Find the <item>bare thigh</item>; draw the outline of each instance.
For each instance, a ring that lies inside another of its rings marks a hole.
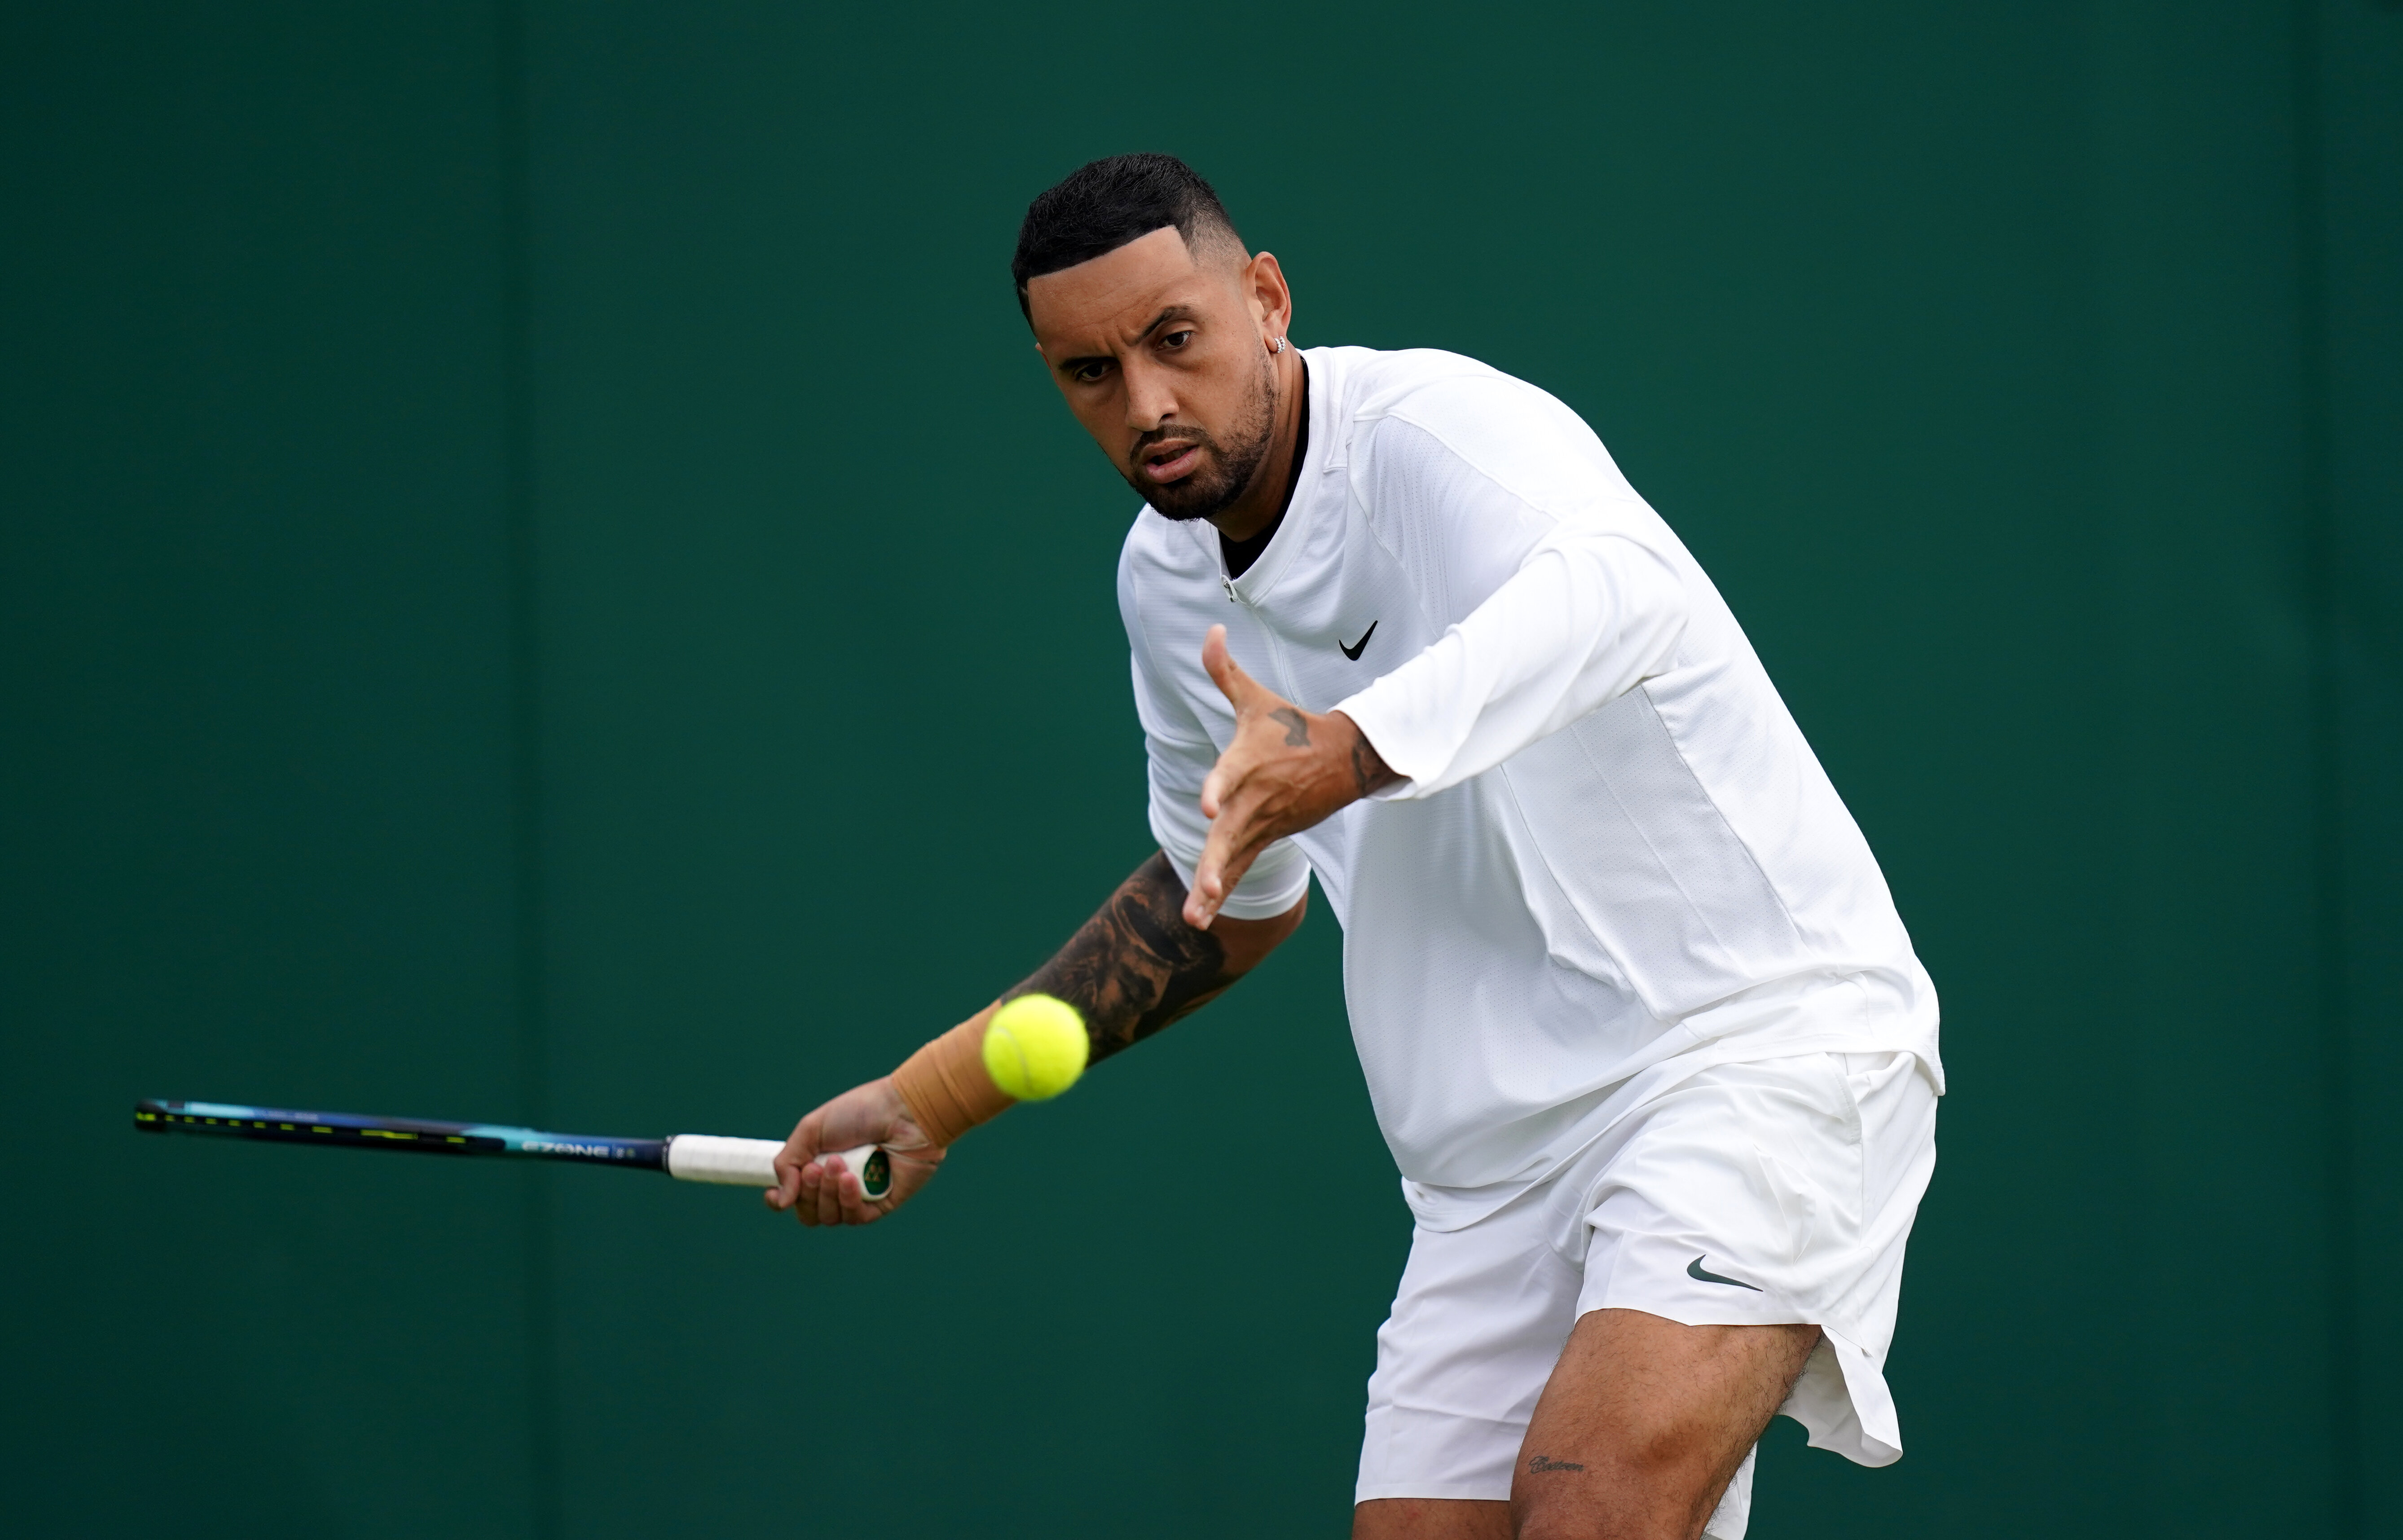
[[[1512,1533],[1508,1502],[1446,1499],[1386,1498],[1361,1502],[1354,1507],[1354,1540],[1510,1540]]]
[[[1695,1540],[1743,1460],[1794,1385],[1821,1333],[1816,1325],[1687,1325],[1634,1310],[1604,1310],[1580,1317],[1538,1403],[1515,1473],[1510,1506],[1518,1535],[1532,1540],[1576,1536],[1583,1540]]]
[[[1580,1317],[1540,1399],[1528,1430],[1508,1503],[1431,1499],[1376,1499],[1354,1507],[1355,1540],[1695,1540],[1744,1457],[1792,1388],[1820,1335],[1816,1325],[1688,1326],[1641,1311],[1605,1309]]]

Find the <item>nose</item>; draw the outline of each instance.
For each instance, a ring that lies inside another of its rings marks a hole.
[[[1139,433],[1150,431],[1174,417],[1177,404],[1168,373],[1134,357],[1123,362],[1128,425]]]

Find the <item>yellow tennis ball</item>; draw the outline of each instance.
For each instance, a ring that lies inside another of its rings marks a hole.
[[[1063,1093],[1080,1077],[1088,1059],[1088,1037],[1082,1019],[1074,1007],[1052,996],[1038,993],[1021,996],[1004,1005],[990,1020],[982,1044],[982,1061],[996,1087],[1019,1101],[1046,1100]]]

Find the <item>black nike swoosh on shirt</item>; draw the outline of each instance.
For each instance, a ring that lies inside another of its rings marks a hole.
[[[1702,1265],[1707,1253],[1695,1257],[1687,1269],[1688,1276],[1702,1282],[1741,1287],[1757,1292],[1764,1292],[1757,1286],[1707,1271]]]
[[[1358,660],[1377,628],[1377,622],[1373,621],[1356,644],[1348,645],[1341,643],[1339,635],[1339,649],[1351,660]]]

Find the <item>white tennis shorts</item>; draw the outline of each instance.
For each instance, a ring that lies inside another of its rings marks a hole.
[[[1493,1214],[1453,1231],[1417,1230],[1390,1318],[1380,1331],[1356,1496],[1506,1500],[1532,1412],[1577,1318],[1595,1309],[1632,1309],[1688,1325],[1819,1324],[1826,1334],[1781,1411],[1804,1423],[1813,1443],[1870,1466],[1900,1458],[1899,1424],[1882,1372],[1894,1329],[1907,1235],[1933,1170],[1937,1093],[1912,1054],[1811,1054],[1704,1069],[1636,1108],[1553,1175]],[[1748,1516],[1753,1462],[1749,1455],[1704,1533],[1741,1540]]]

